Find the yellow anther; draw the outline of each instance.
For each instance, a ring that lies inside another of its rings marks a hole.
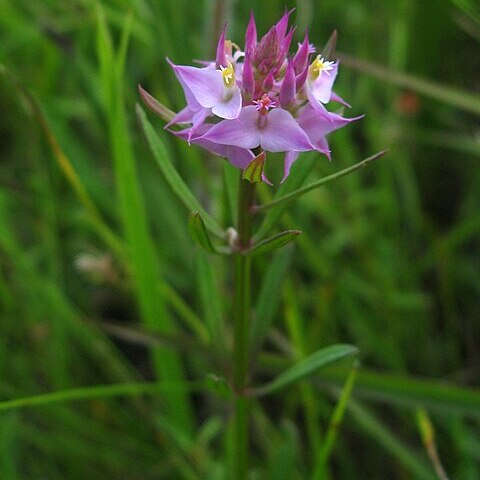
[[[319,54],[309,67],[309,72],[312,79],[315,80],[319,77],[322,72],[325,72],[329,76],[329,71],[333,70],[333,66],[334,62],[332,61],[327,61]]]
[[[225,86],[229,88],[234,86],[235,84],[235,71],[233,65],[229,62],[227,67],[220,66],[221,71],[224,83]]]

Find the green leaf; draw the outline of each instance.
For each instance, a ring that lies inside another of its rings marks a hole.
[[[188,222],[188,228],[193,240],[203,248],[209,253],[217,254],[219,253],[212,243],[204,222],[199,212],[193,212],[189,215]]]
[[[273,322],[275,314],[278,309],[280,301],[282,287],[291,259],[293,249],[289,247],[275,253],[264,276],[256,304],[254,319],[251,331],[251,346],[252,350],[258,350],[267,334],[269,329]]]
[[[172,392],[183,392],[200,391],[204,389],[204,382],[198,382],[154,383],[132,383],[101,385],[64,390],[7,400],[0,402],[0,411],[45,405],[54,403],[83,400],[89,400],[95,398],[102,398],[122,396],[137,396],[146,394],[153,395],[157,395],[161,392],[169,393]]]
[[[167,122],[171,121],[175,117],[175,113],[162,104],[139,85],[138,84],[138,89],[142,99],[145,105],[154,113]]]
[[[354,355],[358,353],[358,349],[352,345],[340,344],[324,348],[305,358],[283,372],[275,379],[271,382],[261,387],[255,388],[251,393],[254,395],[260,396],[276,392],[289,385],[293,384],[306,377],[312,374],[323,367],[348,356]]]
[[[338,179],[355,171],[380,158],[386,154],[389,150],[384,150],[373,155],[361,161],[356,164],[341,171],[323,178],[303,187],[291,192],[287,195],[281,196],[268,203],[261,205],[255,207],[255,211],[262,211],[272,207],[275,207],[283,203],[292,201],[312,190],[320,187],[330,182]]]
[[[337,32],[338,31],[334,30],[328,40],[322,52],[322,56],[327,60],[334,58],[336,46],[337,40]]]
[[[363,430],[370,435],[373,440],[377,441],[380,447],[388,452],[407,468],[409,469],[415,479],[426,480],[435,480],[436,477],[427,465],[422,461],[418,457],[404,442],[390,431],[371,411],[355,400],[351,399],[348,404],[348,411]]]
[[[239,169],[231,164],[227,161],[223,162],[224,182],[224,186],[226,194],[227,203],[228,209],[228,219],[229,225],[236,225],[237,221],[238,196],[239,190]]]
[[[213,258],[207,256],[203,251],[198,251],[195,260],[195,268],[196,286],[201,305],[202,318],[208,329],[211,348],[215,349],[222,355],[225,350],[225,337],[222,310],[222,297],[215,276],[215,270],[212,262]]]
[[[300,478],[295,475],[295,468],[299,463],[299,453],[303,450],[299,445],[299,433],[297,430],[297,425],[293,422],[289,421],[285,421],[281,428],[281,443],[272,448],[272,457],[269,462],[270,464],[269,473],[267,478],[278,480],[290,480],[293,478]]]
[[[264,254],[273,250],[275,250],[284,246],[296,239],[302,232],[298,230],[288,230],[280,233],[267,239],[263,240],[259,242],[249,249],[243,252],[244,255],[248,255],[252,256]]]
[[[475,114],[480,115],[480,95],[472,93],[449,86],[439,84],[401,72],[388,69],[372,63],[357,59],[348,55],[342,54],[340,58],[343,64],[384,81],[390,82],[398,86],[412,90],[418,93],[453,106]]]
[[[355,391],[356,396],[361,396],[368,399],[405,407],[426,407],[430,409],[443,412],[472,415],[478,417],[480,416],[480,389],[468,388],[445,382],[390,373],[383,373],[362,369],[357,376]],[[333,384],[340,386],[347,373],[344,368],[336,367],[323,370],[317,382]]]
[[[318,152],[312,152],[312,153],[305,155],[301,158],[293,165],[291,173],[285,182],[280,187],[275,195],[275,199],[280,198],[299,188],[304,183],[311,171],[318,157]],[[268,212],[258,231],[255,236],[255,239],[261,239],[267,235],[270,231],[276,227],[281,216],[286,208],[285,204],[278,204]],[[259,206],[254,209],[260,212],[263,208],[263,206]]]
[[[225,233],[218,224],[201,205],[176,170],[170,159],[165,146],[153,127],[148,120],[145,113],[138,104],[136,108],[137,115],[147,143],[165,180],[180,201],[191,211],[198,211],[202,216],[208,230],[218,237],[224,239]]]
[[[451,0],[451,2],[465,14],[473,20],[480,25],[480,8],[476,0]]]
[[[328,460],[334,444],[349,400],[352,393],[354,383],[358,372],[359,362],[355,361],[353,366],[346,380],[335,408],[329,422],[329,426],[316,459],[316,465],[312,479],[313,480],[322,480],[329,477],[326,475]]]
[[[97,53],[100,64],[101,83],[105,90],[105,115],[108,127],[111,154],[114,162],[115,182],[119,208],[130,255],[133,285],[142,321],[148,328],[167,334],[172,333],[175,327],[162,298],[158,295],[157,286],[160,282],[158,257],[149,227],[143,195],[137,170],[125,108],[125,101],[123,89],[124,74],[123,67],[128,45],[131,17],[127,16],[122,31],[119,50],[116,55],[101,4],[97,1]],[[157,375],[163,381],[169,382],[184,378],[182,361],[179,355],[171,350],[157,349],[152,353],[154,366]],[[168,412],[172,415],[172,419],[185,429],[193,431],[193,416],[188,396],[183,392],[170,392],[165,395]],[[102,50],[107,49],[108,55]]]
[[[63,149],[49,123],[36,97],[23,86],[14,76],[13,74],[0,63],[0,74],[5,76],[13,85],[30,107],[34,118],[42,130],[54,158],[70,186],[87,213],[89,220],[99,236],[120,258],[124,259],[125,255],[124,246],[121,239],[111,230],[100,213],[68,156]]]

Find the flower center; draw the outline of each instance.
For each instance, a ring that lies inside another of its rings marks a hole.
[[[309,67],[309,73],[312,80],[316,80],[324,71],[328,76],[331,70],[333,70],[333,66],[334,62],[332,61],[327,61],[319,54]]]
[[[277,106],[275,102],[266,94],[263,94],[261,98],[259,100],[255,100],[252,102],[255,106],[256,109],[260,114],[265,115],[267,114],[269,109],[274,108]]]
[[[227,67],[220,66],[220,69],[225,87],[230,88],[234,86],[235,84],[235,73],[233,65],[229,62]]]

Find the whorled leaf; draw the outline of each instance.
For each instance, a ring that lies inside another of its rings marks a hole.
[[[340,344],[327,347],[316,352],[303,359],[277,376],[274,380],[263,386],[253,389],[250,393],[255,396],[261,396],[273,393],[295,383],[304,378],[314,373],[323,367],[343,358],[357,354],[358,350],[355,346],[344,344]]]
[[[267,239],[261,241],[257,243],[247,250],[244,251],[243,254],[252,256],[264,254],[282,247],[295,240],[302,232],[299,230],[288,230],[282,232]]]

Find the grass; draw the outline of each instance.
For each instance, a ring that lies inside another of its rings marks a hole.
[[[188,213],[199,210],[202,240],[217,245],[223,228],[234,224],[238,173],[222,162],[180,142],[162,130],[163,122],[150,114],[136,113],[139,83],[175,112],[185,103],[165,56],[182,65],[210,56],[225,17],[232,40],[240,43],[252,7],[262,33],[281,15],[285,4],[271,0],[236,2],[201,0],[193,7],[183,0],[0,1],[0,97],[2,101],[0,184],[0,475],[5,480],[24,478],[226,479],[233,463],[233,429],[228,386],[231,344],[232,271],[226,259],[202,252],[189,235]],[[282,187],[258,186],[259,199],[272,207],[256,213],[256,229],[264,239],[289,228],[302,231],[294,243],[274,253],[253,257],[253,354],[254,388],[273,393],[251,399],[252,430],[251,479],[371,479],[438,478],[417,423],[419,410],[435,433],[435,448],[449,479],[476,480],[480,474],[479,305],[480,181],[478,115],[480,12],[474,0],[313,2],[290,2],[300,32],[307,26],[312,42],[321,47],[336,27],[342,60],[337,92],[352,104],[352,115],[367,114],[363,120],[331,135],[332,161],[304,153]],[[349,358],[277,392],[275,386],[318,350],[336,343],[349,343],[359,348],[361,364],[352,371]],[[377,162],[300,196],[304,190],[386,148],[390,153]],[[153,152],[147,147],[138,121],[151,125],[147,133],[158,142]],[[266,163],[273,179],[280,180],[273,155]]]

